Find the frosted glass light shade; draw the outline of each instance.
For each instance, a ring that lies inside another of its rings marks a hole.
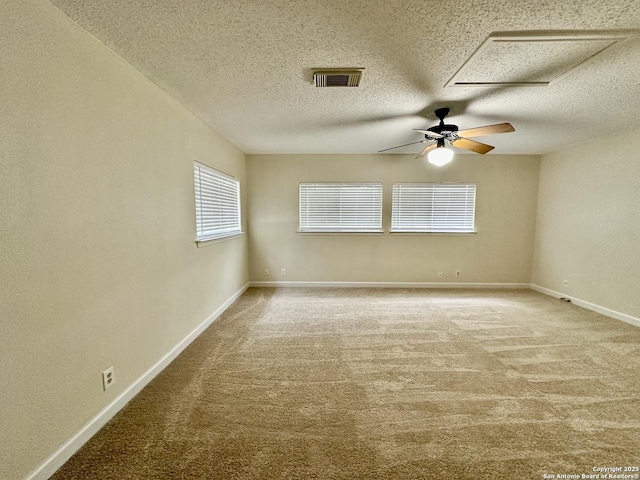
[[[429,163],[438,166],[442,166],[447,164],[452,161],[454,153],[452,150],[442,147],[440,147],[430,151],[427,156]]]

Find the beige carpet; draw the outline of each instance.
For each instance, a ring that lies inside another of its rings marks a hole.
[[[542,479],[546,475],[594,474],[593,467],[640,466],[640,329],[531,291],[368,289],[251,289],[54,475],[54,479],[507,479]]]

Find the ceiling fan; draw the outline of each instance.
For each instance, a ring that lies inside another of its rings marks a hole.
[[[493,149],[493,146],[468,139],[474,137],[492,134],[505,133],[516,131],[510,123],[504,123],[484,126],[463,130],[459,130],[457,125],[445,124],[444,121],[450,110],[449,108],[440,108],[434,111],[436,116],[440,120],[439,124],[431,127],[426,130],[418,129],[413,129],[419,132],[423,133],[425,138],[422,140],[381,150],[378,153],[414,144],[423,143],[430,143],[417,155],[416,159],[428,155],[429,162],[439,166],[450,162],[453,157],[453,151],[445,148],[445,143],[481,154],[485,154]]]

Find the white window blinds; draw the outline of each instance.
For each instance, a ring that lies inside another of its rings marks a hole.
[[[304,232],[382,232],[382,183],[301,183],[299,187],[299,231]]]
[[[238,180],[194,161],[194,175],[195,193],[197,238],[198,242],[234,235],[241,233],[240,188]]]
[[[468,233],[473,233],[475,229],[474,223],[476,186],[472,184],[401,183],[393,184],[392,195],[392,217],[391,232],[398,232]]]

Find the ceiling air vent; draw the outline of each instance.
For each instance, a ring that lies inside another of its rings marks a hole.
[[[358,87],[362,77],[363,69],[340,69],[314,70],[313,73],[314,83],[316,87]]]

